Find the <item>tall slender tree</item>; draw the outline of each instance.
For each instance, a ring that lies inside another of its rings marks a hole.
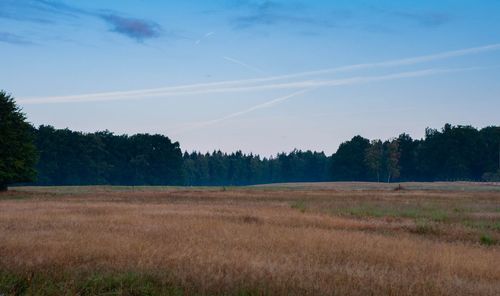
[[[400,158],[399,145],[397,139],[395,139],[391,141],[386,143],[386,160],[387,178],[387,182],[390,183],[392,179],[394,179],[399,178],[400,174],[400,169],[399,162]]]
[[[376,174],[377,178],[377,182],[380,182],[380,175],[382,167],[383,155],[384,151],[383,150],[383,145],[381,140],[372,140],[369,147],[366,149],[365,154],[365,161],[368,167],[372,172]]]

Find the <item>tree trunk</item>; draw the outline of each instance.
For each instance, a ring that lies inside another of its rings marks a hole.
[[[7,184],[1,184],[0,182],[0,192],[7,191],[8,187],[7,188]]]

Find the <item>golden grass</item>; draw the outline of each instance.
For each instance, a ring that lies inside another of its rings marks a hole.
[[[480,244],[480,235],[485,231],[495,240],[500,230],[477,228],[464,225],[463,221],[499,222],[500,192],[428,191],[366,191],[253,189],[205,190],[172,188],[131,190],[113,190],[107,186],[66,190],[21,188],[0,196],[0,272],[28,277],[39,273],[55,279],[64,278],[65,284],[54,295],[64,290],[70,295],[80,292],[70,278],[88,274],[117,274],[128,272],[151,275],[160,282],[177,287],[187,294],[235,294],[245,292],[254,294],[335,295],[500,295],[500,249],[498,245],[484,246]],[[447,219],[434,221],[426,209],[431,206],[448,214]],[[435,232],[418,232],[421,220],[436,228]],[[385,212],[351,212],[368,206],[372,209],[391,209]],[[417,213],[415,217],[407,215],[408,208]]]

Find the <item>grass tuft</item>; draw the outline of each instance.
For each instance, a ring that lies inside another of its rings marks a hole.
[[[420,219],[416,221],[414,233],[422,235],[435,235],[439,233],[438,228],[427,220],[425,219]]]
[[[291,207],[292,209],[296,209],[300,211],[301,213],[305,213],[307,209],[306,205],[304,201],[297,201],[293,203],[292,202]]]
[[[495,245],[497,242],[496,240],[491,237],[491,236],[487,234],[483,234],[480,238],[480,242],[482,245],[491,246]]]

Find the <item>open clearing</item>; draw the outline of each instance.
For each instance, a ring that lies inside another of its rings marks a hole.
[[[353,183],[320,183],[316,184],[286,184],[233,188],[123,187],[20,187],[0,195],[0,295],[137,295],[192,294],[397,295],[500,295],[500,186],[495,184],[451,183],[406,183],[398,191],[395,184]]]

